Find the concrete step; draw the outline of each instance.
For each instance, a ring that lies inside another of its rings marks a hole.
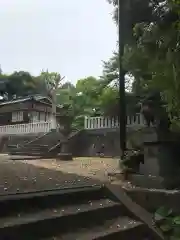
[[[31,147],[33,148],[29,147],[27,148],[18,148],[17,150],[22,152],[29,151],[33,151],[31,152],[36,151],[46,151],[44,152],[48,151],[48,147]]]
[[[19,147],[24,149],[27,148],[39,148],[39,147],[43,148],[47,148],[48,146],[49,145],[37,144],[29,144],[29,145],[22,147],[21,146]],[[8,145],[9,148],[18,148],[18,144],[14,145],[16,144],[12,145]]]
[[[49,146],[46,144],[31,144],[28,146],[25,147],[44,147],[44,148]]]
[[[10,155],[9,158],[10,159],[14,161],[17,160],[34,160],[41,159],[44,157],[40,156],[32,156],[18,155]],[[48,158],[50,158],[49,156]]]
[[[141,222],[133,220],[128,217],[122,216],[109,220],[105,220],[102,224],[102,225],[92,227],[88,229],[78,229],[78,231],[74,233],[75,232],[70,232],[66,234],[55,236],[55,239],[70,240],[74,239],[83,240],[106,240],[104,239],[111,240],[115,240],[119,239],[128,240],[132,239],[137,240],[142,240],[146,239],[145,237],[149,234],[146,234],[147,229],[146,228]]]
[[[23,149],[22,148],[30,150],[37,147],[42,149],[43,147],[49,149],[56,145],[60,139],[61,140],[64,136],[60,133],[56,132],[49,132],[49,133],[37,135],[36,134],[31,136],[17,136],[19,137],[13,136],[11,140],[8,141],[7,145],[8,145],[6,149],[5,148],[5,152],[7,152],[15,148],[19,147],[19,149]]]
[[[41,191],[32,193],[18,194],[0,197],[0,209],[1,213],[0,220],[0,235],[2,239],[32,239],[36,240],[45,239],[62,239],[66,240],[79,239],[79,240],[106,239],[110,240],[113,239],[135,239],[142,240],[148,237],[148,239],[152,239],[148,230],[143,223],[134,219],[126,208],[119,202],[114,199],[113,200],[111,195],[108,196],[103,185],[86,185],[85,185],[62,189],[55,189],[51,191]]]
[[[21,152],[17,151],[12,151],[14,152],[10,152],[10,155],[16,155],[31,156],[48,156],[48,153],[44,152],[40,152],[38,151],[34,152],[36,151],[32,152],[31,151],[27,152],[25,151],[23,152],[19,151]]]
[[[23,155],[21,154],[26,155],[44,155],[46,152],[48,155],[48,150],[49,150],[47,145],[43,145],[37,146],[39,145],[32,145],[31,147],[31,145],[24,147],[18,147],[14,145],[10,145],[8,148],[8,151],[10,154]]]
[[[15,148],[13,149],[9,149],[9,152],[48,152],[48,149],[47,148],[41,149],[43,148],[38,148],[32,149],[34,148],[30,149],[31,148],[27,149]]]

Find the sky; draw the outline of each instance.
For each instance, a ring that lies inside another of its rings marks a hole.
[[[28,71],[33,75],[37,75],[43,70],[59,72],[68,81],[74,83],[79,79],[89,76],[99,77],[102,73],[102,60],[107,60],[112,56],[112,51],[116,49],[117,33],[116,27],[112,20],[112,6],[108,4],[106,0],[16,0],[2,0],[0,10],[0,65],[4,73],[11,73],[14,71]]]

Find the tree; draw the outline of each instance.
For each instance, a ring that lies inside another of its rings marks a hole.
[[[107,61],[103,61],[103,76],[101,76],[101,78],[104,82],[107,85],[111,83],[113,81],[115,81],[115,84],[119,85],[118,84],[119,68],[119,57],[117,52],[113,52],[113,56]]]
[[[117,106],[119,101],[118,98],[118,86],[107,86],[107,81],[105,84],[103,79],[97,79],[91,76],[84,79],[78,80],[76,86],[73,86],[65,83],[58,91],[58,95],[57,98],[59,103],[65,103],[69,104],[69,110],[73,116],[73,126],[77,128],[83,128],[84,124],[84,116],[98,116],[102,115],[115,116],[117,115]]]
[[[16,98],[26,96],[35,93],[36,89],[36,84],[34,80],[34,77],[29,74],[28,72],[20,71],[19,72],[15,72],[9,75],[1,74],[0,75],[0,92],[1,96],[2,96],[6,95],[9,100],[13,98]]]
[[[96,98],[97,100],[97,95],[92,92],[96,90],[97,83],[98,85],[98,81],[96,78],[92,77],[88,77],[88,78],[78,80],[76,86],[75,86],[68,82],[65,83],[58,89],[57,94],[57,103],[61,104],[65,104],[69,106],[68,113],[73,117],[72,122],[73,120],[73,127],[78,128],[80,128],[79,129],[84,127],[84,117],[87,116],[93,116],[94,112],[93,110],[95,107],[97,103]]]
[[[149,92],[158,89],[161,93],[162,97],[167,101],[167,108],[170,113],[174,112],[176,116],[180,116],[179,110],[180,106],[180,99],[179,95],[180,91],[179,82],[179,64],[180,60],[179,49],[179,14],[180,4],[178,0],[150,1],[141,1],[142,4],[146,2],[150,3],[146,9],[150,12],[149,17],[145,19],[144,16],[148,13],[144,10],[144,14],[139,14],[140,10],[137,11],[137,7],[142,5],[137,4],[137,0],[132,0],[133,8],[131,6],[131,25],[133,41],[127,41],[124,58],[124,66],[127,72],[131,74],[134,78],[132,90],[136,95],[145,95]],[[136,19],[135,16],[136,12],[140,15],[140,19]],[[117,9],[117,1],[109,1],[113,3]],[[114,17],[117,24],[117,16],[115,12]]]
[[[62,80],[65,78],[63,77],[58,73],[56,72],[48,72],[48,70],[46,71],[42,71],[39,77],[40,82],[40,86],[42,87],[40,90],[45,93],[49,96],[51,96],[52,98],[52,96],[57,89],[61,86],[62,82]]]
[[[114,117],[119,115],[119,92],[117,87],[107,87],[103,89],[102,93],[99,97],[98,101],[99,103],[99,109],[103,115],[106,115]]]
[[[80,104],[81,102],[81,107],[82,109],[84,105],[84,112],[89,112],[93,113],[93,109],[96,107],[98,99],[98,94],[97,96],[98,90],[99,84],[100,84],[99,80],[91,76],[90,77],[86,77],[88,78],[78,80],[76,84],[76,95],[75,99],[76,103],[78,100]]]
[[[56,98],[57,92],[59,88],[62,84],[62,79],[63,81],[64,77],[60,77],[62,76],[58,73],[54,72],[49,73],[48,70],[46,72],[42,71],[40,77],[41,80],[46,91],[47,91],[47,95],[51,97],[52,101],[52,116],[53,114],[52,121],[52,127],[55,128],[56,128],[56,110],[57,100]]]
[[[134,34],[136,38],[136,45],[132,47],[127,47],[126,62],[126,66],[134,75],[138,76],[134,85],[136,89],[140,86],[145,89],[151,91],[158,88],[162,95],[162,97],[167,103],[167,108],[170,114],[173,112],[175,116],[180,116],[180,100],[179,93],[180,95],[179,68],[180,59],[179,55],[180,51],[179,42],[179,28],[178,5],[178,1],[165,1],[159,10],[160,16],[159,21],[154,22],[150,24],[146,23],[137,24],[134,29]]]
[[[75,87],[72,83],[67,81],[66,83],[65,81],[65,83],[61,85],[61,89],[75,89]]]

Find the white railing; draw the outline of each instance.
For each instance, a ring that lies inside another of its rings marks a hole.
[[[0,126],[0,135],[4,135],[15,134],[17,135],[20,134],[39,133],[48,132],[52,129],[52,123],[50,122],[36,122],[34,123],[22,124],[8,125]]]
[[[14,134],[18,135],[22,134],[39,133],[45,133],[51,131],[53,128],[51,120],[50,122],[37,122],[25,124],[21,124],[9,125],[0,126],[0,135],[9,135]],[[84,124],[84,128],[87,129],[94,129],[119,128],[119,122],[118,118],[98,117],[85,117]],[[144,121],[141,115],[139,114],[134,115],[136,116],[128,116],[127,119],[127,126],[131,127],[142,126],[144,125]]]
[[[119,122],[118,118],[100,117],[85,117],[84,124],[84,128],[87,129],[95,129],[112,128],[119,128]],[[144,124],[144,120],[141,114],[137,114],[133,116],[127,116],[126,120],[127,126],[131,127],[139,126],[143,126]]]

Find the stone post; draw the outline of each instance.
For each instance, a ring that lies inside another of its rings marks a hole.
[[[144,141],[144,163],[140,165],[140,174],[143,174],[148,180],[153,179],[153,187],[155,182],[157,182],[158,187],[156,188],[161,188],[172,189],[178,187],[180,187],[180,163],[179,159],[180,153],[180,144],[176,141],[169,138],[169,136],[164,136],[163,140],[158,138],[158,135],[157,137],[155,132],[151,134],[150,133],[148,137],[149,138]],[[152,186],[148,186],[146,187],[150,187]]]
[[[58,160],[70,161],[73,160],[72,153],[69,152],[69,144],[67,138],[65,141],[64,139],[61,143],[60,148],[60,152],[57,157],[57,161]]]

